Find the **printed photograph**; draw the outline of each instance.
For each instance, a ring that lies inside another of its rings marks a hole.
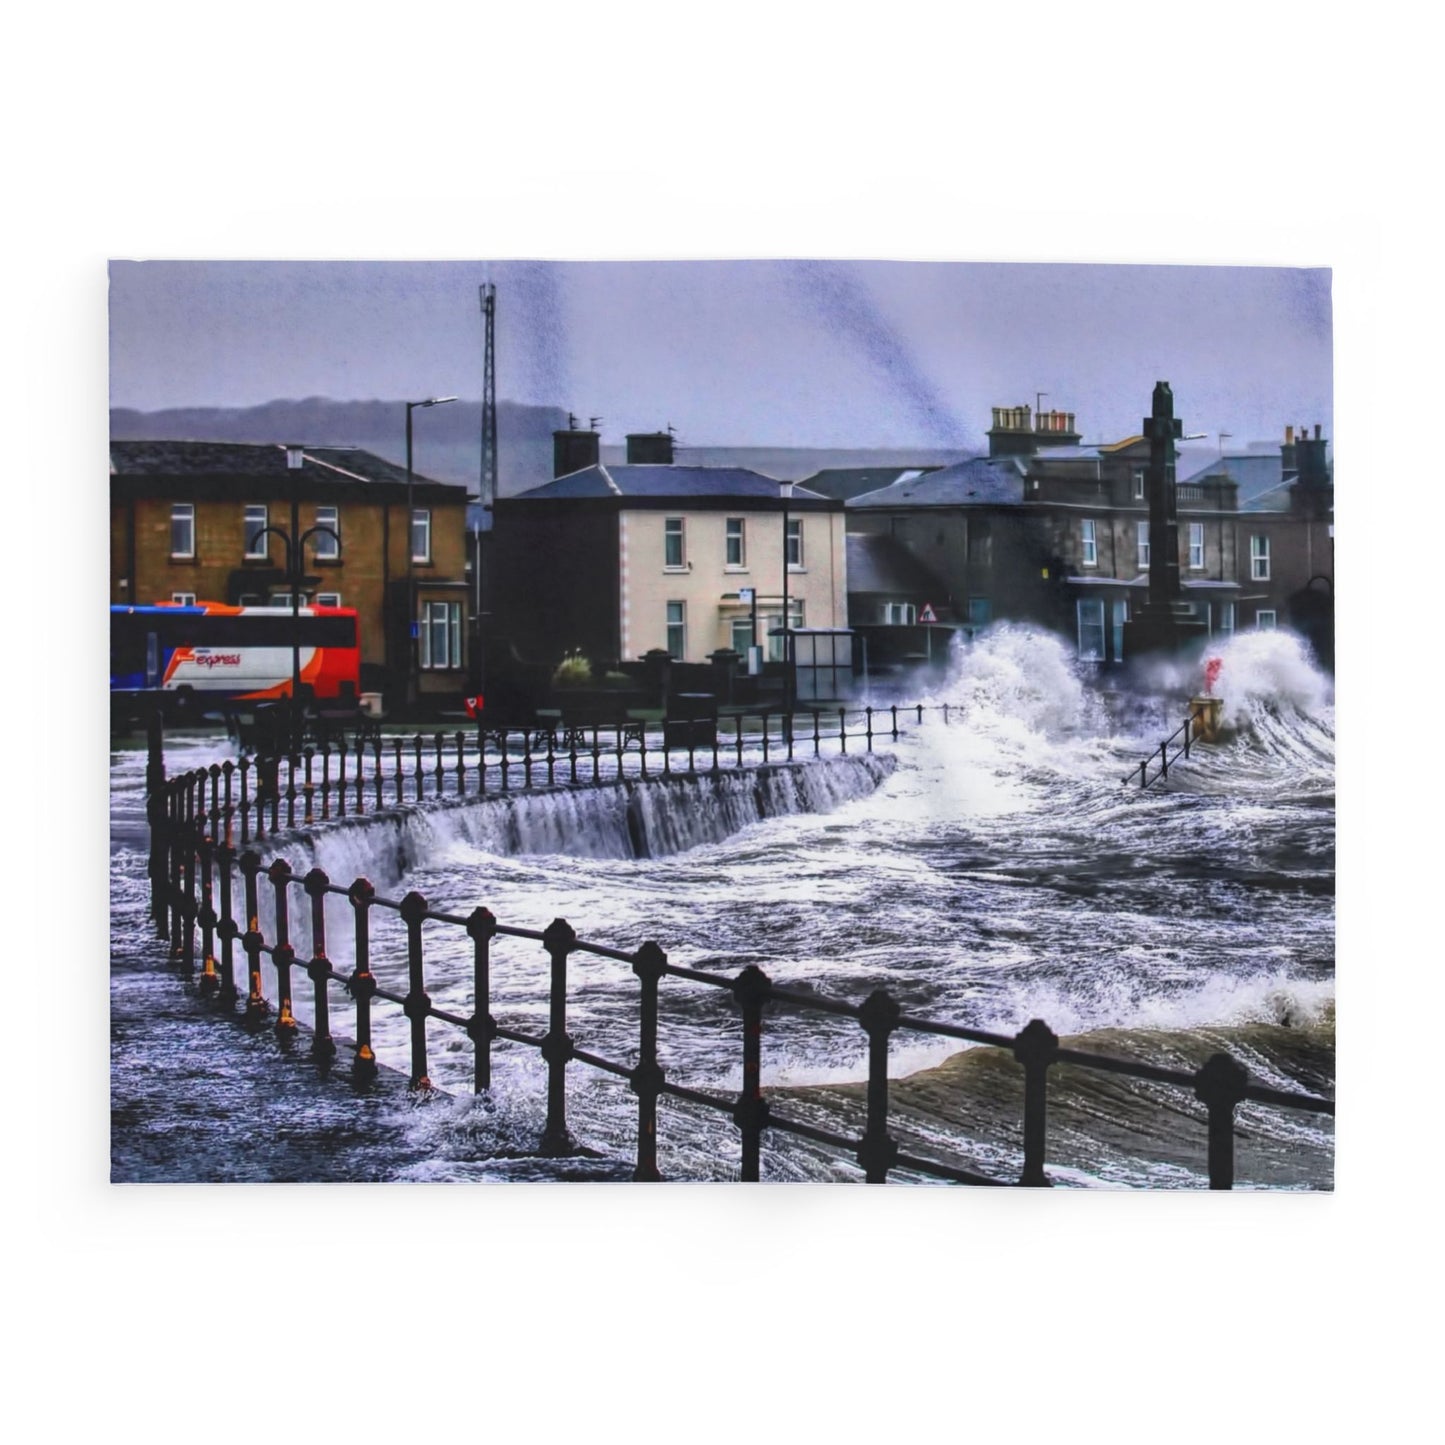
[[[1330,272],[1305,268],[836,260],[506,261],[112,261],[110,268],[110,1133],[112,1182],[737,1182],[1135,1190],[1329,1191],[1334,1187],[1335,839],[1333,340]]]

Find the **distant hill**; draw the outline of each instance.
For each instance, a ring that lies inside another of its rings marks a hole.
[[[110,414],[111,436],[118,440],[154,439],[354,445],[401,466],[405,463],[405,401],[340,401],[315,396],[300,400],[278,400],[247,408],[181,408],[147,412],[113,407]],[[475,491],[480,481],[481,402],[464,400],[414,413],[413,459],[416,472],[436,480],[465,485]],[[550,478],[553,431],[567,424],[563,409],[498,402],[498,465],[500,490],[508,493]]]

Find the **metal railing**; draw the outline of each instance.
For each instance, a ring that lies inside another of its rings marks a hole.
[[[760,1180],[762,1143],[768,1131],[800,1137],[851,1155],[870,1183],[883,1183],[895,1169],[960,1184],[1047,1186],[1048,1071],[1064,1064],[1172,1086],[1204,1103],[1208,1187],[1233,1188],[1235,1111],[1244,1101],[1332,1116],[1333,1100],[1259,1086],[1237,1060],[1218,1052],[1193,1073],[1061,1047],[1057,1036],[1039,1019],[1011,1036],[905,1013],[890,993],[878,988],[860,1004],[778,985],[753,964],[730,978],[673,964],[654,940],[630,952],[585,941],[560,917],[543,931],[504,926],[483,906],[465,916],[436,910],[415,890],[396,900],[379,897],[364,877],[342,887],[317,868],[298,878],[284,858],[264,865],[258,852],[236,847],[233,812],[207,810],[197,778],[214,787],[215,771],[203,771],[153,793],[151,861],[154,923],[187,976],[199,975],[199,986],[259,1029],[271,1018],[279,1035],[295,1036],[292,973],[302,967],[313,985],[313,1052],[325,1060],[337,1053],[331,1025],[330,988],[338,983],[354,1004],[354,1076],[363,1083],[378,1070],[372,1043],[372,1010],[378,1000],[398,1007],[410,1023],[410,1086],[429,1090],[428,1023],[462,1030],[473,1043],[475,1091],[491,1090],[493,1044],[505,1042],[536,1050],[547,1065],[546,1118],[537,1150],[552,1157],[577,1149],[567,1123],[567,1070],[574,1062],[625,1081],[637,1100],[635,1180],[658,1180],[658,1100],[666,1095],[730,1117],[739,1132],[741,1179]],[[888,1041],[900,1030],[1006,1049],[1023,1069],[1022,1172],[1015,1182],[905,1152],[889,1128]],[[855,1020],[867,1043],[866,1123],[858,1138],[781,1114],[766,1099],[761,1085],[765,1009],[773,1005]],[[741,1091],[731,1098],[668,1080],[658,1054],[659,991],[663,978],[728,992],[740,1013]],[[639,982],[637,1059],[631,1064],[581,1048],[567,1031],[568,959],[577,952],[612,960],[631,969]],[[492,946],[497,938],[539,942],[549,962],[547,1032],[540,1035],[500,1023],[491,1012]],[[424,924],[464,930],[473,945],[472,1012],[466,1015],[436,1007],[427,991]],[[371,967],[371,918],[375,909],[394,910],[406,929],[407,991],[403,995],[379,985]],[[345,897],[353,911],[353,972],[342,975],[328,959],[325,899]],[[310,918],[311,957],[299,959],[291,939],[291,905],[296,889],[304,895]],[[272,888],[273,937],[261,933],[260,879]],[[275,1007],[263,994],[262,957],[275,967]],[[244,956],[245,986],[240,983],[238,950]]]
[[[281,832],[441,798],[467,799],[562,787],[604,786],[624,780],[670,779],[783,762],[873,751],[877,741],[896,741],[904,727],[923,724],[925,711],[939,712],[946,723],[958,707],[914,704],[856,708],[807,708],[788,713],[765,711],[704,718],[606,723],[571,723],[382,736],[374,731],[350,741],[344,734],[290,753],[245,755],[175,781],[198,793],[188,806],[208,819],[214,831],[224,821],[243,847]]]
[[[1189,759],[1197,719],[1192,713],[1177,729],[1123,778],[1125,784],[1131,784],[1137,779],[1141,789],[1167,778],[1170,763]],[[1169,750],[1172,746],[1174,751],[1171,757]],[[1155,769],[1151,777],[1150,767]]]

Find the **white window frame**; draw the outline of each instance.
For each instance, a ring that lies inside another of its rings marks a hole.
[[[427,600],[422,603],[419,620],[419,667],[429,671],[443,671],[456,670],[462,668],[461,635],[461,604],[457,602]],[[433,633],[435,628],[441,628],[441,642],[440,657],[435,646]]]
[[[916,604],[905,602],[888,602],[883,605],[884,615],[883,621],[885,625],[900,626],[911,626],[917,624],[917,609]]]
[[[663,568],[665,572],[681,572],[686,570],[687,559],[686,552],[686,523],[684,517],[665,517],[664,522],[664,545]],[[669,560],[669,545],[676,538],[677,561]]]
[[[745,571],[747,567],[746,538],[746,519],[742,517],[726,517],[725,522],[725,571]],[[734,556],[734,545],[736,541],[736,556]]]
[[[1255,615],[1255,626],[1258,631],[1277,630],[1277,609],[1257,609]]]
[[[686,657],[687,635],[686,601],[678,599],[668,599],[665,604],[666,651],[673,660],[683,661]],[[674,629],[676,629],[679,640],[676,651],[673,645]]]
[[[1146,470],[1142,468],[1136,468],[1133,472],[1133,499],[1138,500],[1144,500],[1146,496]]]
[[[1080,661],[1105,661],[1107,656],[1107,641],[1109,621],[1102,597],[1076,599],[1076,620],[1077,654]],[[1093,617],[1097,619],[1098,652],[1085,652],[1084,640],[1086,609],[1091,614],[1090,631],[1094,631]]]
[[[193,503],[173,503],[170,512],[170,558],[175,559],[193,559],[196,555],[196,541],[195,508]],[[189,538],[188,545],[181,548],[176,547],[178,525],[184,526],[188,532]]]
[[[262,594],[246,593],[239,596],[237,605],[241,607],[258,607],[268,605],[267,600]]]
[[[1268,534],[1252,534],[1250,538],[1250,581],[1269,581],[1271,574],[1271,555],[1270,538]]]
[[[196,594],[192,592],[178,592],[172,592],[170,600],[173,605],[192,607],[196,605]]]
[[[730,645],[733,651],[745,656],[748,647],[752,645],[752,624],[751,617],[732,619],[730,629]],[[739,646],[740,633],[743,639]]]
[[[319,606],[340,608],[343,604],[341,594],[337,592],[318,592],[314,599],[314,605]]]
[[[340,556],[340,524],[339,507],[332,505],[317,505],[315,523],[319,527],[328,527],[336,534],[334,538],[326,532],[318,532],[313,539],[314,555],[317,560],[337,560]]]
[[[270,553],[270,535],[261,535],[269,525],[269,512],[266,504],[245,504],[243,514],[243,557],[248,560],[268,560]]]
[[[285,593],[271,593],[264,604],[269,607],[290,609],[292,605],[292,595],[289,591]],[[299,597],[299,607],[304,608],[308,605],[306,593],[301,593]]]
[[[787,561],[787,567],[790,572],[800,572],[805,570],[805,561],[803,519],[790,517],[787,521],[787,527],[785,537],[785,549]]]
[[[1219,631],[1221,635],[1231,635],[1235,632],[1236,612],[1236,603],[1231,602],[1221,602],[1220,609]]]
[[[1150,524],[1146,521],[1138,521],[1136,525],[1136,553],[1137,567],[1141,570],[1147,569],[1151,565]]]
[[[1188,527],[1188,546],[1189,566],[1191,570],[1202,570],[1205,565],[1205,531],[1203,522],[1189,522]]]
[[[1098,567],[1097,525],[1095,519],[1082,519],[1081,524],[1081,566],[1086,567]]]
[[[432,516],[430,508],[413,508],[409,535],[410,560],[415,563],[430,563],[432,559]],[[419,551],[417,544],[419,529],[422,533],[423,545]]]

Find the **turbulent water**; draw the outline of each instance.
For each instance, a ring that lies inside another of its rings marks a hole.
[[[1331,1092],[1333,1073],[1334,714],[1330,688],[1290,634],[1243,634],[1217,649],[1228,733],[1146,792],[1137,787],[1137,761],[1177,726],[1198,674],[1158,678],[1149,694],[1108,695],[1086,684],[1053,636],[1003,625],[959,652],[924,721],[888,747],[897,764],[852,758],[775,773],[763,791],[735,776],[701,797],[665,783],[427,812],[343,830],[287,848],[294,866],[322,865],[340,883],[365,873],[387,897],[415,888],[436,908],[463,914],[484,903],[503,924],[536,929],[563,915],[584,939],[628,950],[654,938],[674,963],[728,975],[753,962],[779,983],[857,1000],[884,986],[912,1013],[1009,1033],[1039,1017],[1076,1047],[1190,1069],[1225,1048],[1271,1087]],[[1202,1109],[1185,1091],[1061,1068],[1051,1080],[1049,1159],[1059,1183],[1197,1186],[1205,1172]],[[896,1130],[905,1148],[1007,1178],[1019,1169],[1019,1070],[995,1051],[900,1032],[891,1051]],[[764,1078],[778,1110],[846,1133],[861,1120],[865,1040],[853,1021],[777,1008],[765,1022]],[[499,1044],[492,1100],[440,1102],[417,1124],[435,1141],[434,1160],[418,1177],[506,1177],[492,1156],[522,1149],[540,1124],[544,1067],[531,1051]],[[739,1019],[720,990],[664,981],[660,1055],[671,1080],[727,1094],[740,1084]],[[1240,1110],[1239,1183],[1267,1187],[1330,1187],[1333,1152],[1328,1120],[1251,1104]],[[637,1055],[636,981],[627,966],[578,954],[570,960],[569,1028],[579,1047],[630,1063]],[[660,1165],[669,1177],[736,1178],[737,1134],[726,1118],[671,1103],[661,1114]],[[633,1147],[635,1102],[623,1084],[575,1064],[569,1070],[569,1123],[583,1143],[620,1159]],[[545,1032],[547,958],[537,943],[501,940],[494,949],[492,1013],[506,1026]],[[471,945],[459,929],[427,927],[428,990],[438,1008],[471,1013]],[[765,1149],[764,1178],[859,1178],[855,1165],[822,1148],[771,1134]],[[117,873],[135,872],[138,759],[116,755]],[[458,1030],[432,1030],[432,1080],[462,1095],[471,1086],[471,1044]],[[372,960],[384,986],[406,991],[400,922],[376,910]],[[375,1025],[381,1059],[406,1068],[407,1021],[388,1011]],[[328,914],[332,961],[349,964],[346,904]]]

